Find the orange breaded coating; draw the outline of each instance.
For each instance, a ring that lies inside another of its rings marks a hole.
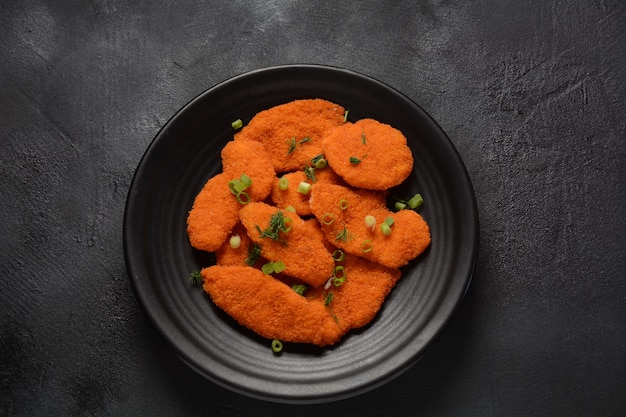
[[[344,267],[345,280],[339,287],[332,284],[327,291],[316,289],[306,293],[307,297],[312,296],[321,301],[325,300],[328,290],[334,294],[329,308],[337,319],[339,325],[344,332],[364,326],[374,318],[380,309],[386,297],[396,284],[402,275],[398,268],[388,268],[381,265],[347,253],[345,259],[337,264]]]
[[[217,265],[226,266],[243,266],[247,264],[245,262],[248,257],[249,251],[253,244],[250,239],[245,228],[239,223],[235,225],[222,245],[215,253]],[[240,245],[237,249],[230,246],[230,237],[234,235],[239,236],[240,241]],[[257,261],[254,265],[260,267],[264,261],[259,257]]]
[[[364,198],[363,192],[358,192],[346,187],[330,184],[314,184],[311,189],[310,207],[313,213],[322,224],[322,229],[330,242],[349,253],[365,258],[391,268],[397,268],[403,266],[423,252],[429,246],[431,238],[428,225],[419,214],[411,210],[402,210],[398,212],[391,212],[385,206],[376,205],[375,198]],[[379,226],[387,217],[391,217],[394,221],[389,235],[384,235]],[[367,215],[375,216],[376,224],[373,229],[366,226],[365,219]],[[340,207],[340,200],[345,200],[345,210]],[[333,220],[331,224],[328,219],[332,216]]]
[[[252,181],[251,186],[245,190],[253,201],[262,201],[269,195],[271,188],[276,176],[270,157],[264,146],[259,142],[229,141],[221,152],[223,172],[231,179],[239,179],[244,173],[250,177]]]
[[[312,185],[313,181],[302,171],[295,171],[284,174],[281,178],[285,178],[288,182],[288,187],[285,191],[279,188],[279,178],[273,182],[270,197],[272,202],[279,208],[285,208],[290,206],[294,208],[300,217],[312,215],[309,205],[309,196],[298,192],[298,187],[301,182],[306,182]],[[340,177],[329,168],[314,170],[315,182],[324,182],[336,184],[343,183]]]
[[[203,287],[216,305],[225,311],[239,323],[266,338],[299,343],[309,343],[319,346],[331,345],[338,341],[342,335],[340,328],[322,303],[310,301],[295,292],[288,286],[255,268],[243,266],[212,266],[201,270],[204,282]]]
[[[362,119],[354,123],[347,123],[326,132],[322,141],[323,151],[330,167],[350,185],[356,187],[374,190],[384,190],[398,185],[404,181],[412,171],[414,161],[411,150],[408,146],[406,138],[401,132],[391,126],[372,119]]]
[[[229,177],[221,173],[209,179],[195,199],[187,220],[187,231],[191,245],[197,249],[212,252],[220,248],[232,229],[239,222],[239,212],[241,205],[228,188]]]
[[[282,211],[277,208],[264,203],[254,202],[248,204],[240,210],[239,216],[241,221],[252,241],[260,245],[261,249],[261,256],[272,262],[282,261],[285,265],[284,274],[297,278],[313,286],[323,285],[332,274],[334,266],[334,261],[331,254],[324,245],[297,214],[286,211]],[[278,240],[262,236],[261,232],[266,230],[270,227],[271,217],[277,213],[282,213],[283,217],[290,219],[290,230],[286,233],[278,232]]]
[[[343,124],[345,110],[342,106],[323,99],[303,99],[282,104],[260,112],[255,115],[246,126],[235,135],[235,141],[248,140],[261,142],[270,153],[273,165],[277,173],[282,173],[301,169],[313,158],[322,153],[321,137],[328,129]]]

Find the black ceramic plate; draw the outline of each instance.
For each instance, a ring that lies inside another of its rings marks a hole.
[[[137,169],[129,191],[124,220],[124,247],[128,271],[136,296],[148,316],[185,362],[212,381],[249,396],[283,402],[318,402],[348,397],[379,386],[405,370],[421,356],[449,318],[467,290],[477,254],[478,220],[475,198],[465,167],[448,137],[426,112],[401,93],[369,77],[346,70],[322,66],[297,65],[268,68],[240,75],[211,88],[191,101],[166,124],[151,143]],[[186,232],[186,216],[197,193],[209,178],[221,171],[220,150],[233,136],[231,121],[241,118],[246,124],[257,112],[278,104],[301,98],[325,98],[349,109],[349,119],[374,118],[400,129],[407,137],[415,158],[415,169],[398,193],[407,197],[419,191],[426,200],[421,213],[431,226],[432,244],[423,255],[403,269],[403,277],[389,296],[375,320],[365,328],[348,334],[338,345],[325,349],[289,344],[280,356],[273,355],[268,341],[243,328],[216,307],[200,288],[190,285],[188,274],[209,264],[209,257],[190,248]]]

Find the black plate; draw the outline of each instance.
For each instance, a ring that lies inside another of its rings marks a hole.
[[[232,78],[200,94],[175,115],[162,129],[151,143],[137,169],[129,191],[124,220],[124,248],[129,276],[137,298],[148,316],[185,362],[212,381],[245,395],[281,402],[319,402],[342,398],[361,393],[380,385],[404,371],[421,356],[449,318],[469,285],[478,249],[478,218],[475,197],[465,168],[453,145],[437,123],[421,108],[401,93],[369,77],[346,70],[322,66],[294,65],[258,70]],[[243,328],[213,305],[200,288],[191,286],[188,277],[190,272],[208,265],[209,257],[190,248],[186,232],[186,217],[195,197],[207,179],[221,171],[220,150],[233,136],[231,121],[240,118],[246,123],[259,111],[284,102],[304,98],[325,98],[349,109],[349,120],[371,117],[400,129],[407,137],[415,158],[415,170],[398,193],[408,196],[420,191],[426,201],[421,212],[431,227],[432,243],[427,252],[403,269],[403,277],[388,298],[376,319],[365,328],[349,334],[338,345],[325,349],[287,344],[281,356],[272,355],[268,341]]]

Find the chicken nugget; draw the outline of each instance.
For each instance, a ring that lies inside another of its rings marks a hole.
[[[275,262],[282,261],[285,266],[284,273],[301,280],[313,286],[323,285],[332,274],[334,262],[331,254],[324,245],[297,214],[279,209],[264,203],[254,202],[242,208],[239,214],[241,221],[252,241],[258,244],[261,248],[261,256],[270,261]]]
[[[270,152],[273,165],[278,174],[301,169],[314,157],[322,153],[321,137],[330,128],[343,124],[345,110],[342,106],[323,99],[302,99],[282,104],[260,112],[255,115],[245,127],[235,134],[235,140],[249,140],[263,143]]]
[[[308,300],[294,291],[290,287],[254,268],[245,266],[212,266],[202,269],[203,288],[211,297],[214,303],[241,324],[263,337],[298,343],[309,343],[319,346],[331,345],[337,342],[343,334],[337,323],[322,303]]]
[[[430,243],[431,238],[428,225],[419,214],[411,210],[403,210],[393,213],[383,206],[377,205],[375,198],[364,198],[365,194],[342,186],[330,184],[314,184],[311,189],[310,207],[314,215],[320,222],[327,240],[349,253],[374,261],[391,268],[397,268],[403,266],[423,252]],[[365,216],[373,216],[375,223],[373,227],[366,223]],[[389,234],[383,231],[381,225],[387,218],[391,219],[387,225]]]
[[[190,243],[196,249],[212,252],[220,248],[228,236],[231,230],[239,222],[239,212],[241,205],[228,188],[229,177],[222,172],[208,180],[196,197],[187,219],[187,230]]]
[[[344,268],[342,273],[345,280],[338,286],[331,282],[330,286],[325,290],[314,289],[304,294],[308,297],[312,297],[326,303],[329,291],[333,294],[328,306],[331,312],[335,317],[340,327],[344,332],[364,326],[371,322],[380,309],[385,299],[401,277],[400,269],[387,267],[350,254],[345,254],[345,258],[337,265]]]
[[[330,167],[350,185],[356,187],[374,190],[384,190],[398,185],[404,181],[412,171],[414,161],[411,150],[408,146],[406,138],[399,130],[391,126],[372,119],[363,119],[353,123],[346,123],[327,131],[322,140],[323,151]]]
[[[223,172],[231,179],[240,179],[242,174],[246,174],[252,181],[250,186],[244,190],[248,194],[251,201],[262,201],[269,195],[271,188],[276,176],[270,157],[264,146],[260,143],[247,141],[229,141],[221,152]]]

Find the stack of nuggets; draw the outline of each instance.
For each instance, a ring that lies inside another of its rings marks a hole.
[[[427,222],[413,210],[392,212],[386,208],[387,190],[402,183],[412,171],[413,157],[402,133],[395,128],[372,119],[363,119],[353,123],[346,121],[344,107],[322,99],[306,99],[289,102],[258,113],[222,150],[223,172],[210,179],[196,198],[187,220],[187,228],[191,245],[195,248],[216,253],[216,265],[202,269],[203,287],[215,304],[244,326],[269,339],[325,346],[335,344],[350,330],[364,326],[375,317],[386,297],[401,277],[400,268],[423,252],[431,242]],[[229,183],[245,176],[250,179],[244,200],[236,196]],[[388,226],[386,232],[380,227],[384,221]],[[230,243],[235,235],[237,244]]]

